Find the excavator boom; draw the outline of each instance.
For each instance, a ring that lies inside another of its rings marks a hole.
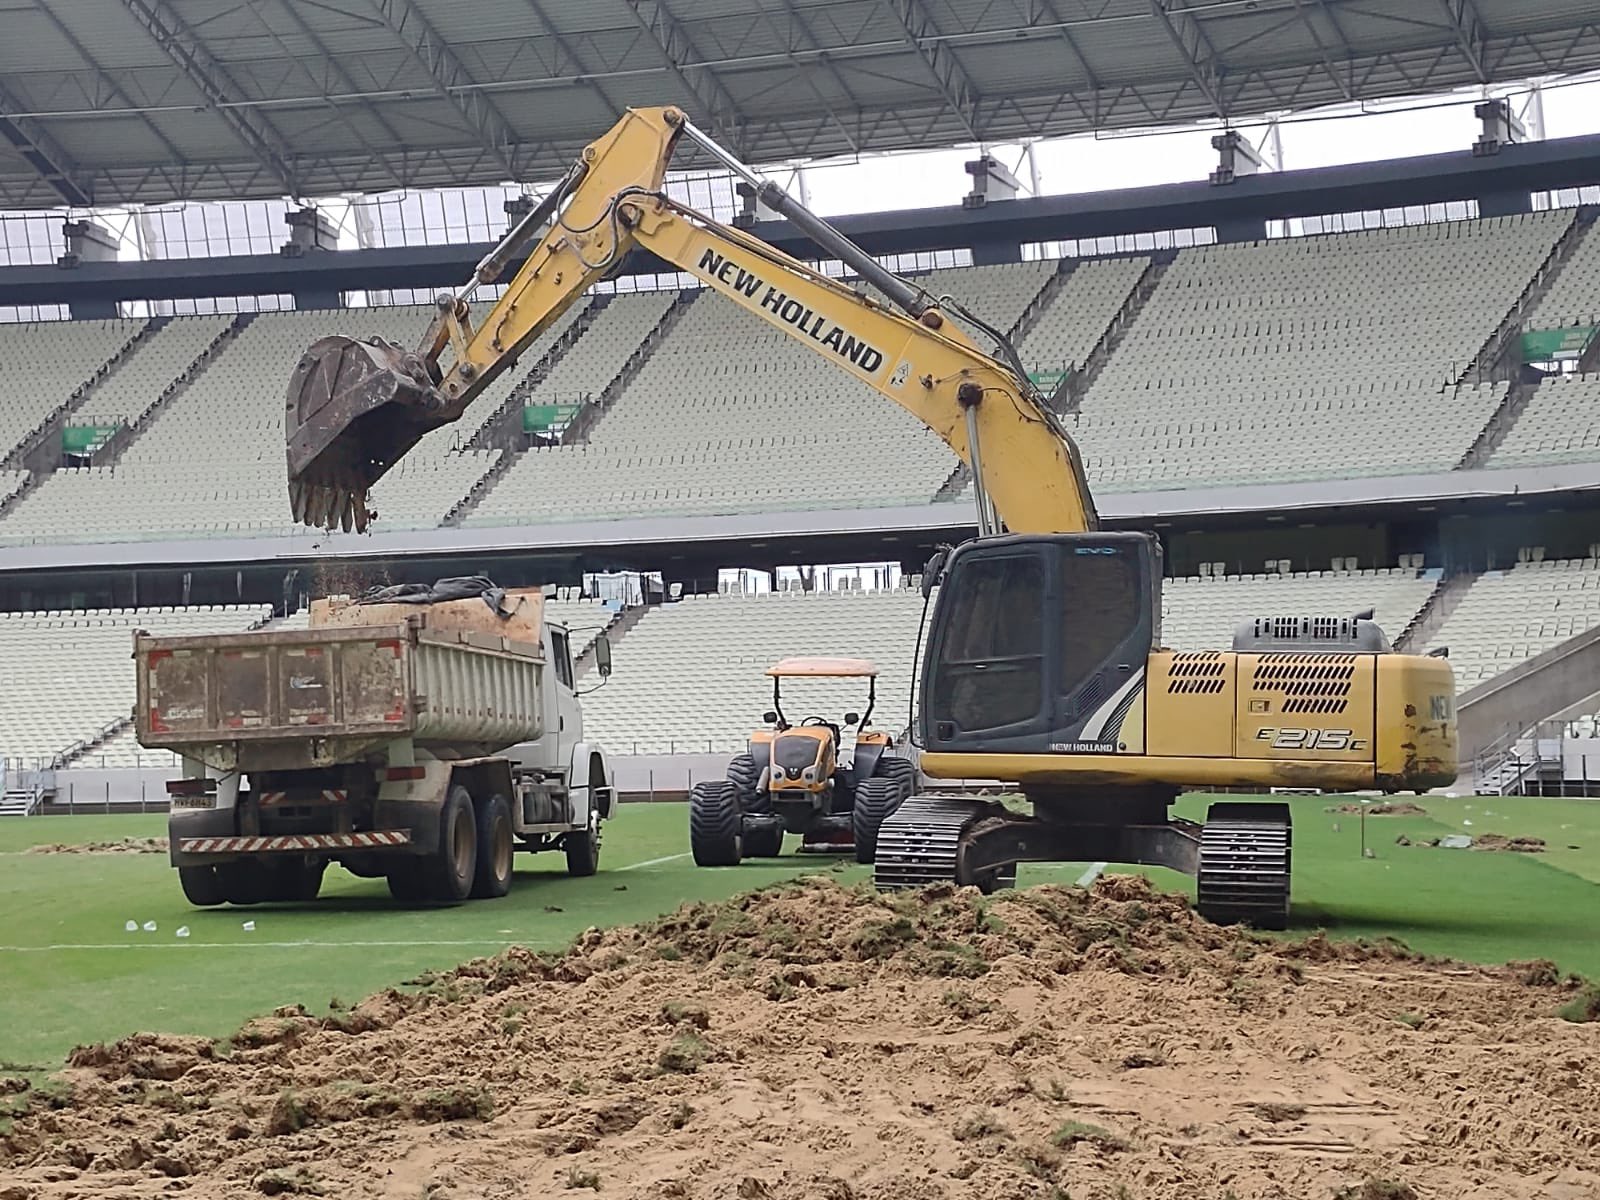
[[[981,327],[952,300],[932,297],[892,273],[769,183],[759,180],[670,108],[630,110],[608,134],[591,145],[545,205],[519,224],[479,266],[462,296],[440,296],[437,315],[415,350],[377,339],[323,338],[300,359],[290,380],[286,426],[291,507],[295,520],[316,526],[365,529],[370,519],[366,493],[425,433],[459,419],[472,399],[580,296],[637,245],[650,250],[904,407],[942,438],[972,469],[981,522],[989,532],[1002,521],[1014,532],[1075,532],[1096,528],[1097,520],[1076,446],[995,331],[1009,364],[981,351],[951,317],[956,311]],[[763,198],[889,298],[877,300],[746,234],[677,203],[661,190],[674,147],[686,133],[758,185]],[[479,285],[493,282],[548,219],[550,224],[500,299],[475,328],[465,298]],[[1006,469],[986,470],[984,455]]]

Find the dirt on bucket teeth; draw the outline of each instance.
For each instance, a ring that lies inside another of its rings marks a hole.
[[[716,904],[691,904],[647,926],[587,932],[561,955],[512,950],[318,1016],[292,1007],[252,1020],[224,1042],[148,1033],[77,1050],[64,1072],[17,1098],[26,1108],[0,1143],[0,1198],[314,1195],[434,1200],[562,1194],[760,1200],[1061,1200],[1422,1198],[1579,1200],[1600,1195],[1600,1080],[1593,1068],[1596,1026],[1570,1016],[1578,989],[1544,962],[1485,968],[1425,959],[1394,943],[1285,942],[1209,925],[1137,876],[1108,876],[1088,891],[1046,885],[991,897],[947,886],[888,896],[810,876]]]

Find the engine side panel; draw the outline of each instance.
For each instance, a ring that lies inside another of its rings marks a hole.
[[[1420,790],[1451,785],[1457,777],[1459,744],[1453,673],[1446,659],[1404,655],[1380,656],[1377,666],[1376,766],[1379,786],[1389,790]]]
[[[1374,740],[1376,655],[1348,653],[1284,653],[1236,655],[1235,756],[1246,759],[1258,758],[1282,761],[1374,762]]]
[[[1147,699],[1148,721],[1145,743],[1149,755],[1164,757],[1230,757],[1235,743],[1235,697],[1237,656],[1219,651],[1185,652],[1158,651],[1150,655],[1147,671]]]

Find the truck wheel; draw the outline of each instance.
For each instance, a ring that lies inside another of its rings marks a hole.
[[[515,848],[509,802],[503,795],[495,794],[476,807],[477,864],[471,891],[472,898],[500,898],[508,893],[512,880],[514,852]]]
[[[186,899],[193,905],[199,907],[213,907],[221,904],[227,899],[216,867],[209,865],[178,868],[179,882]]]
[[[882,824],[906,800],[910,790],[909,780],[897,779],[881,775],[875,775],[857,785],[851,817],[855,858],[858,863],[870,863],[874,862],[879,830]]]
[[[568,833],[563,840],[569,874],[576,877],[593,876],[597,871],[600,852],[600,835],[598,815],[591,810],[586,829]]]
[[[776,816],[745,816],[742,829],[742,848],[744,856],[755,858],[774,858],[782,855],[785,830],[781,820]]]
[[[258,861],[251,859],[243,859],[218,865],[216,869],[218,879],[225,898],[230,905],[245,906],[258,904],[265,898],[267,881],[265,869]]]
[[[763,812],[770,810],[770,795],[758,790],[760,771],[751,754],[736,755],[730,762],[727,771],[727,779],[734,784],[741,810],[748,813]]]
[[[313,902],[318,896],[327,864],[325,860],[298,859],[275,864],[267,871],[263,898],[272,901],[299,902]]]
[[[414,857],[406,857],[395,863],[386,876],[389,892],[394,899],[406,903],[417,903],[428,897],[426,882],[422,869],[422,861]]]
[[[695,784],[690,793],[690,837],[693,859],[698,866],[737,866],[742,857],[741,836],[741,818],[734,784],[727,780]]]
[[[424,862],[422,870],[427,898],[447,903],[456,903],[466,900],[471,893],[477,866],[478,853],[476,817],[470,795],[464,786],[456,784],[451,786],[441,812],[438,848]]]

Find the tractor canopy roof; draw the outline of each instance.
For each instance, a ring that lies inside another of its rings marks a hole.
[[[774,678],[791,677],[877,677],[878,669],[872,661],[858,658],[813,656],[795,656],[780,660],[767,669],[766,674]]]

